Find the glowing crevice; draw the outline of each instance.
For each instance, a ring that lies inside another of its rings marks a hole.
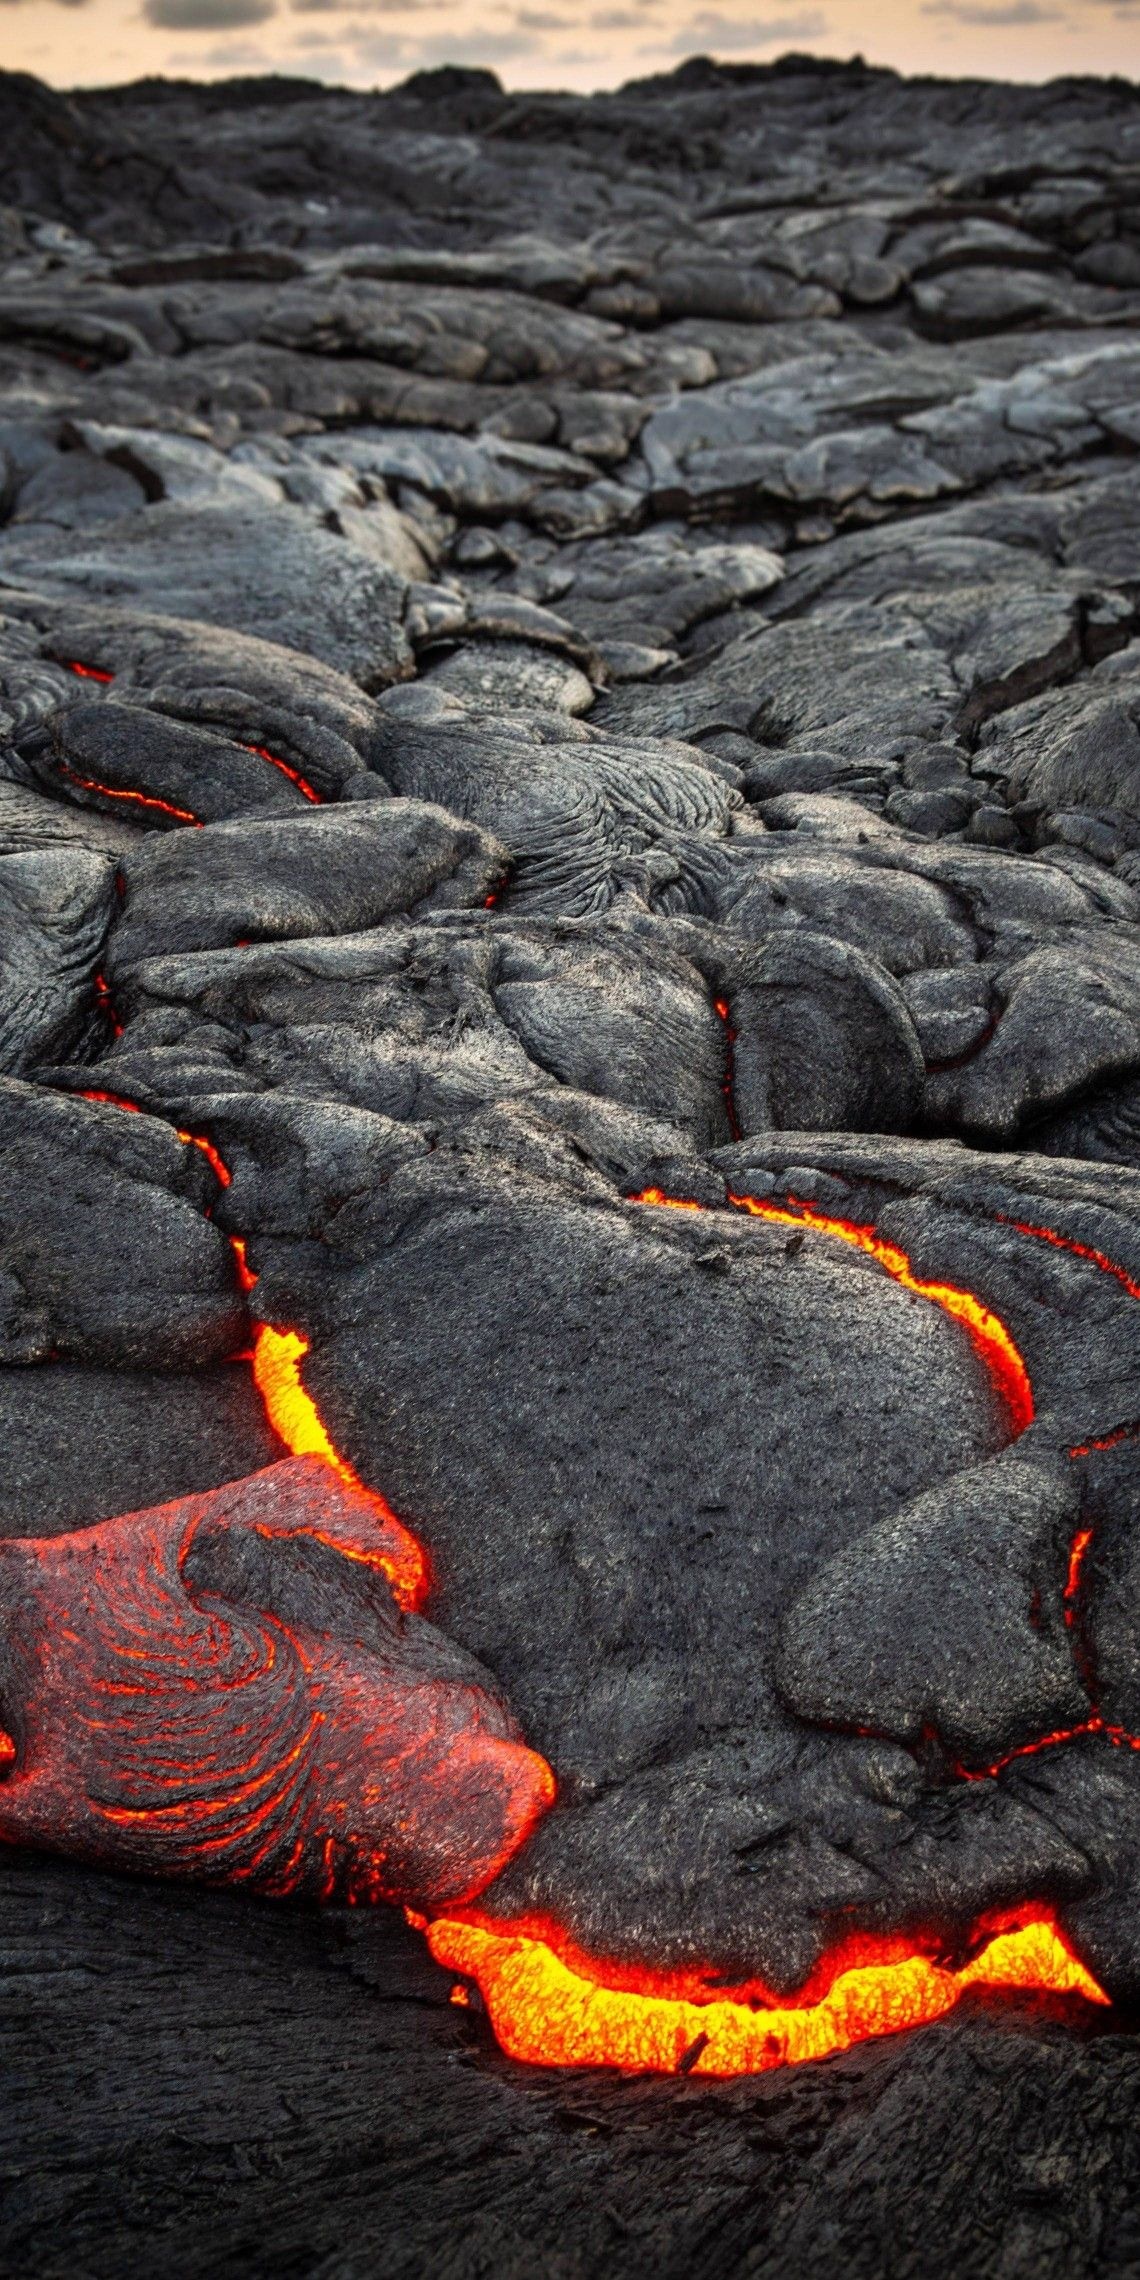
[[[739,1141],[742,1136],[735,1100],[735,1050],[738,1032],[732,1023],[730,1005],[727,998],[721,997],[714,1000],[715,1012],[723,1027],[725,1035],[725,1061],[721,1089],[725,1104],[730,1133],[733,1141]]]
[[[908,1291],[935,1304],[962,1325],[980,1355],[1007,1408],[1013,1437],[1019,1436],[1033,1422],[1035,1411],[1033,1391],[1026,1365],[1008,1329],[998,1316],[973,1294],[950,1284],[917,1278],[905,1251],[881,1237],[873,1227],[828,1216],[790,1196],[783,1206],[729,1192],[727,1199],[730,1207],[770,1223],[811,1230],[840,1241],[874,1259],[884,1272]],[[673,1198],[651,1187],[629,1199],[640,1204],[700,1211],[708,1207],[686,1199]]]
[[[477,1983],[498,2043],[510,2057],[532,2064],[725,2077],[753,2074],[831,2056],[864,2041],[926,2025],[947,2015],[971,1988],[1017,1990],[1040,1995],[1077,1996],[1104,2006],[1109,1998],[1063,1940],[1050,1916],[1038,1916],[992,1936],[973,1959],[956,1970],[922,1953],[842,1967],[813,2003],[773,2004],[721,1993],[700,2001],[661,1991],[652,1973],[643,1973],[641,1986],[606,1984],[581,1956],[570,1960],[546,1939],[518,1927],[441,1916],[426,1928],[434,1959]]]
[[[423,1548],[379,1493],[367,1486],[334,1446],[301,1377],[300,1364],[310,1349],[309,1340],[295,1330],[282,1330],[263,1324],[256,1327],[253,1354],[253,1374],[271,1426],[292,1454],[314,1456],[332,1467],[343,1482],[368,1501],[387,1542],[377,1553],[376,1563],[386,1574],[398,1604],[412,1612],[422,1606],[430,1584],[429,1564]]]
[[[1098,1249],[1043,1226],[1015,1220],[1004,1215],[998,1215],[999,1223],[1010,1226],[1021,1235],[1036,1240],[1088,1262],[1117,1281],[1131,1298],[1140,1300],[1140,1285],[1119,1265]]]
[[[306,801],[312,804],[324,804],[322,797],[304,777],[289,763],[266,747],[244,743],[241,748],[264,760],[276,769],[299,789]]]
[[[956,1967],[934,1952],[909,1951],[906,1937],[845,1943],[831,1952],[797,2001],[775,2001],[757,1983],[730,1991],[637,1967],[607,1965],[578,1954],[555,1924],[498,1922],[468,1914],[411,1919],[424,1931],[435,1960],[478,1985],[498,2042],[509,2055],[525,2062],[721,2077],[756,2073],[832,2055],[861,2042],[944,2018],[972,1987],[1076,1998],[1104,2006],[1109,1998],[1065,1942],[1051,1915],[1033,1913],[982,1928],[977,1953]],[[378,1493],[366,1487],[334,1446],[300,1372],[310,1341],[298,1331],[262,1324],[255,1329],[252,1369],[272,1427],[292,1454],[317,1457],[374,1507],[382,1544],[359,1555],[383,1570],[403,1607],[421,1606],[430,1581],[426,1552]],[[783,1206],[732,1195],[731,1207],[779,1225],[810,1229],[848,1243],[876,1261],[891,1278],[959,1320],[983,1356],[1008,1405],[1015,1433],[1032,1421],[1034,1401],[1024,1363],[1003,1323],[972,1294],[916,1278],[906,1254],[867,1227],[829,1218],[792,1198]],[[1027,1746],[1025,1754],[1089,1732],[1138,1749],[1140,1741],[1110,1726],[1095,1711],[1085,1725]],[[1075,1540],[1070,1557],[1065,1609],[1076,1602],[1086,1543]],[[231,1237],[238,1280],[247,1293],[258,1280],[247,1263],[244,1238]],[[690,1211],[706,1207],[650,1189],[632,1201]],[[211,1144],[199,1142],[224,1186],[229,1172]],[[535,1817],[555,1800],[552,1773]],[[98,1094],[129,1110],[137,1105],[118,1096]]]
[[[334,1469],[340,1479],[370,1505],[381,1536],[373,1563],[386,1574],[396,1602],[408,1612],[421,1608],[431,1583],[427,1554],[413,1533],[405,1527],[380,1493],[367,1485],[335,1448],[301,1377],[300,1364],[310,1349],[309,1340],[297,1331],[257,1323],[251,1356],[254,1379],[272,1428],[293,1456],[314,1456]],[[203,1136],[179,1130],[178,1139],[201,1149],[223,1188],[231,1185],[232,1175],[216,1147]],[[258,1278],[248,1264],[244,1238],[230,1237],[237,1279],[245,1294],[253,1289]],[[123,1095],[91,1089],[79,1096],[137,1114],[140,1105]]]
[[[160,798],[131,789],[110,786],[98,780],[84,778],[63,761],[58,761],[57,771],[67,782],[106,799],[134,804],[165,815],[174,821],[201,828],[201,820],[192,813]]]

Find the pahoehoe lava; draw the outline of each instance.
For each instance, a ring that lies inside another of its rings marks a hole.
[[[610,96],[507,96],[490,73],[449,69],[370,97],[295,82],[155,83],[70,97],[0,74],[0,1404],[0,1921],[12,1930],[15,2046],[0,2241],[25,2272],[636,2273],[1126,2272],[1136,2257],[1140,1882],[1140,97],[1125,81],[965,87],[792,58],[771,68],[693,63]],[[209,2052],[237,2050],[219,2121]]]

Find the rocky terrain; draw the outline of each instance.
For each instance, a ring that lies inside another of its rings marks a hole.
[[[4,2097],[0,2244],[22,2274],[400,2276],[1127,2274],[1140,2262],[1140,900],[1140,91],[1122,80],[1026,88],[925,82],[794,58],[769,69],[703,63],[595,98],[506,95],[490,73],[444,70],[370,97],[284,80],[136,86],[72,97],[0,76],[0,1799]]]

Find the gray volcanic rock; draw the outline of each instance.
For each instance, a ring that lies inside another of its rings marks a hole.
[[[239,633],[288,642],[374,689],[407,675],[411,661],[402,625],[405,582],[352,543],[333,537],[295,507],[246,504],[239,507],[161,502],[102,526],[98,536],[60,558],[58,535],[0,538],[0,582],[38,587],[82,601],[115,598],[151,609],[161,600],[169,616],[199,618]]]
[[[27,1537],[61,1533],[191,1491],[207,1490],[272,1464],[283,1452],[252,1386],[248,1369],[229,1361],[209,1370],[152,1372],[84,1366],[58,1361],[45,1368],[6,1368],[0,1371],[0,1409],[8,1458],[0,1504],[0,1533]]]
[[[200,1154],[158,1121],[85,1101],[68,1101],[32,1086],[1,1079],[5,1145],[0,1177],[0,1218],[3,1246],[3,1362],[27,1364],[65,1358],[133,1369],[198,1367],[223,1360],[237,1345],[246,1318],[226,1241],[203,1215],[217,1187]]]
[[[112,972],[155,955],[219,948],[242,936],[252,940],[363,932],[396,913],[481,905],[508,868],[508,852],[474,826],[460,824],[443,810],[399,799],[339,807],[267,822],[251,821],[215,825],[201,845],[171,834],[121,863],[122,916],[115,935]]]
[[[59,847],[0,856],[0,1068],[9,1075],[26,1075],[39,1063],[67,1057],[90,1022],[92,985],[115,905],[113,866],[108,859],[81,848]]]
[[[75,704],[54,715],[17,745],[18,758],[36,786],[115,812],[116,800],[154,831],[188,823],[203,823],[252,812],[287,814],[304,809],[304,795],[288,777],[237,745],[109,699],[99,703]]]
[[[560,1804],[488,1897],[506,1915],[555,1912],[594,1953],[709,1965],[729,1977],[755,1966],[778,1988],[798,1987],[840,1923],[882,1924],[931,1878],[945,1917],[961,1920],[1034,1887],[1086,1889],[1076,1856],[1018,1793],[1016,1765],[999,1783],[925,1792],[908,1754],[854,1734],[917,1737],[933,1698],[941,1747],[985,1767],[1086,1711],[1085,1683],[1059,1611],[1077,1491],[1064,1454],[1138,1406],[1132,1299],[1080,1254],[1140,1265],[1135,1202],[1109,1174],[1010,1167],[917,1143],[833,1145],[812,1163],[805,1134],[766,1160],[750,1141],[722,1162],[736,1194],[799,1198],[856,1227],[872,1219],[934,1289],[963,1285],[997,1310],[1030,1363],[1041,1457],[999,1457],[1011,1429],[997,1378],[945,1314],[835,1237],[722,1209],[692,1216],[643,1204],[623,1210],[578,1177],[579,1200],[477,1158],[406,1164],[373,1199],[339,1210],[322,1246],[253,1245],[259,1311],[300,1321],[315,1350],[308,1377],[339,1446],[417,1522],[431,1550],[437,1618],[498,1672],[558,1775]],[[1005,1591],[984,1676],[954,1531]],[[488,1382],[511,1390],[473,1449],[465,1422]],[[1125,1917],[1099,1964],[1123,1993],[1132,1986]],[[864,1576],[856,1630],[838,1577],[846,1555]],[[1036,1588],[1058,1610],[1035,1635],[1021,1612]],[[1008,1580],[1019,1512],[1027,1567],[1022,1594]],[[917,1603],[939,1630],[925,1654],[914,1636]],[[1041,1218],[1074,1248],[1044,1249],[1031,1231]],[[898,1569],[889,1597],[869,1581],[884,1558]],[[861,1831],[857,1866],[842,1835],[854,1813]],[[808,1726],[851,1728],[851,1739],[808,1738]],[[644,1569],[645,1534],[669,1553]],[[828,1656],[823,1699],[811,1654]]]
[[[505,93],[492,73],[451,67],[373,96],[283,78],[55,93],[0,74],[0,1524],[0,1825],[89,1863],[5,1851],[0,1910],[16,1960],[2,2255],[21,2273],[350,2276],[611,2273],[1128,2275],[1138,2259],[1133,2016],[1140,1991],[1140,106],[1126,80],[954,85],[795,56],[766,67],[706,60],[595,97]],[[992,1988],[934,2027],[764,2080],[716,2086],[697,2032],[669,2084],[516,2066],[497,2052],[474,1984],[450,1985],[398,1918],[288,1898],[290,1879],[326,1895],[357,1886],[527,1924],[611,1983],[676,1970],[706,2000],[743,1985],[810,2005],[851,1955],[930,1958],[941,1986],[1005,1924],[1054,1923],[1111,2007]],[[100,1875],[122,1863],[271,1882],[277,1904]],[[251,1685],[287,1746],[263,1795]]]

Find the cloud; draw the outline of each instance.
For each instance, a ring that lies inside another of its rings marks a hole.
[[[644,29],[649,19],[646,9],[615,7],[594,12],[589,19],[589,28],[596,30],[609,30]]]
[[[403,15],[436,10],[447,4],[447,0],[289,0],[291,12],[304,15],[331,14],[348,19],[343,29],[350,34],[354,27],[352,19],[372,15]]]
[[[497,62],[533,52],[534,42],[529,34],[515,30],[496,32],[475,30],[465,35],[451,30],[414,39],[414,56],[409,44],[409,59],[421,67],[450,64],[491,67]]]
[[[1057,21],[1064,11],[1042,4],[1042,0],[922,0],[921,13],[928,16],[949,18],[958,23],[978,28],[1017,27]]]
[[[246,27],[264,22],[277,13],[277,0],[143,0],[143,16],[150,25],[163,30],[221,31]]]
[[[668,42],[669,52],[686,56],[699,52],[716,53],[738,52],[785,42],[819,38],[827,32],[828,21],[822,10],[816,8],[760,19],[738,19],[712,9],[703,10],[689,20]]]
[[[515,18],[515,24],[519,29],[529,31],[562,31],[576,28],[574,18],[538,9],[524,9],[518,11]]]

